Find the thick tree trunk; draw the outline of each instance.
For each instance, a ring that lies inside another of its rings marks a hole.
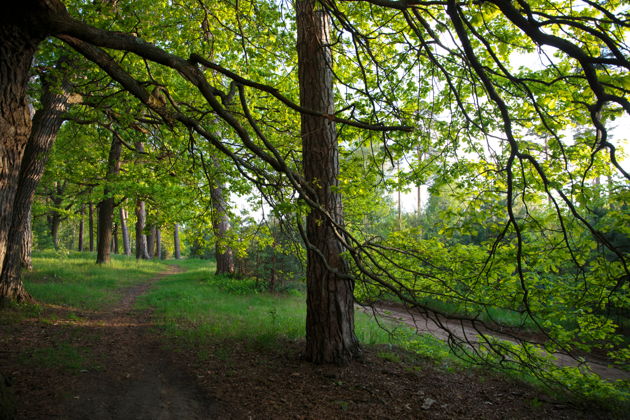
[[[111,258],[112,232],[115,202],[110,188],[106,186],[104,192],[104,197],[98,205],[98,230],[97,253],[96,264],[110,263]],[[113,137],[108,159],[107,179],[110,181],[120,172],[121,163],[120,159],[122,150],[122,143],[115,134]]]
[[[8,238],[9,245],[4,261],[2,272],[0,276],[0,283],[21,284],[20,270],[24,266],[31,268],[30,255],[32,243],[31,220],[31,208],[36,188],[43,175],[49,152],[57,136],[58,131],[63,121],[62,115],[68,110],[69,88],[68,83],[64,80],[60,85],[46,75],[42,75],[43,91],[41,100],[42,108],[34,114],[32,130],[22,160],[18,181],[18,186],[14,201],[12,222]],[[61,216],[56,212],[52,212],[51,217],[51,230],[55,247],[58,248],[58,232]],[[55,205],[59,205],[61,201],[54,201]],[[57,193],[63,191],[58,189]]]
[[[123,247],[124,255],[130,256],[131,254],[129,231],[127,223],[127,211],[121,207],[120,210],[120,223],[122,238]]]
[[[175,259],[180,259],[181,257],[180,239],[179,236],[179,225],[175,223],[174,230],[174,255]]]
[[[335,233],[333,225],[321,211],[313,208],[307,217],[307,310],[305,359],[317,363],[345,363],[361,354],[354,330],[354,282],[347,276],[348,268],[341,255],[343,248]],[[332,76],[332,62],[329,44],[329,18],[323,10],[315,10],[315,0],[296,0],[298,40],[297,45],[300,94],[300,103],[303,107],[332,115],[334,111]],[[301,114],[301,127],[304,173],[316,196],[312,198],[339,224],[343,224],[341,195],[337,192],[339,165],[335,122],[316,116]]]
[[[225,190],[225,186],[221,181],[216,181],[216,183],[211,189],[211,197],[213,210],[212,215],[213,230],[215,235],[216,275],[233,275],[235,272],[235,267],[233,250],[229,245],[229,232],[231,227],[227,207],[227,203]],[[213,156],[213,163],[215,167],[219,166],[219,162],[217,158]]]
[[[146,235],[147,241],[147,252],[149,260],[154,258],[155,242],[155,227],[156,226],[152,225],[149,228],[149,232],[147,236]]]
[[[85,209],[85,205],[81,205],[80,211],[79,213],[80,215],[80,219],[78,233],[78,241],[77,248],[80,253],[84,250],[84,221]]]
[[[145,203],[141,200],[136,200],[136,207],[135,211],[136,215],[136,223],[135,227],[136,235],[136,259],[149,259],[149,256],[147,252],[147,239],[144,233],[145,224],[146,220],[146,216]]]
[[[29,207],[15,208],[23,157],[31,132],[32,123],[26,88],[33,56],[38,44],[45,36],[43,26],[36,21],[38,15],[50,7],[58,7],[56,2],[34,5],[29,2],[12,2],[0,8],[0,229],[0,272],[4,273],[6,267],[7,275],[0,276],[0,303],[4,301],[19,301],[29,299],[19,277],[21,262],[22,237],[12,237],[11,231],[14,221],[14,215],[19,214],[24,226],[28,225]],[[18,248],[17,257],[12,256],[7,260],[7,254],[13,248]],[[17,276],[8,272],[18,272]],[[23,226],[22,233],[26,230]]]

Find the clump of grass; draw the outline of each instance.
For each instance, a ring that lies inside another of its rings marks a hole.
[[[95,264],[95,255],[91,253],[67,252],[61,254],[54,251],[34,252],[33,259],[34,271],[24,273],[24,283],[29,293],[38,301],[53,304],[65,305],[85,309],[96,309],[106,307],[116,302],[119,296],[114,292],[121,288],[128,287],[143,281],[165,269],[165,263],[158,261],[138,261],[131,257],[114,255],[110,264],[104,265]]]
[[[29,366],[45,368],[52,368],[66,370],[74,372],[78,372],[87,368],[90,364],[85,349],[80,350],[73,346],[67,343],[60,343],[54,346],[34,348],[31,353],[25,353],[20,356],[21,363]]]

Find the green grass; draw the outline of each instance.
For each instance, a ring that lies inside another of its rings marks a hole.
[[[116,291],[122,288],[134,285],[147,279],[165,269],[165,263],[158,261],[137,261],[132,257],[114,255],[110,264],[102,265],[95,264],[95,254],[91,253],[45,251],[33,253],[33,272],[24,272],[23,278],[27,290],[37,301],[52,304],[64,305],[82,309],[96,309],[106,307],[117,302],[119,296]]]
[[[198,343],[236,340],[249,343],[258,347],[273,347],[284,341],[304,338],[306,313],[305,296],[295,293],[280,296],[261,291],[252,280],[214,276],[215,267],[213,262],[194,260],[176,261],[186,272],[170,276],[162,281],[146,295],[139,298],[138,305],[142,307],[152,307],[161,324],[169,334],[185,341]],[[438,340],[416,336],[411,329],[387,323],[384,330],[368,315],[357,310],[355,314],[355,334],[363,345],[411,343],[413,338],[414,349],[427,347],[418,353],[428,357],[436,357],[448,354],[448,347]]]
[[[31,353],[23,354],[20,357],[20,362],[26,365],[45,368],[52,368],[77,372],[86,369],[91,365],[86,349],[78,349],[70,344],[66,343],[59,343],[54,346],[48,347],[41,347],[33,349]]]

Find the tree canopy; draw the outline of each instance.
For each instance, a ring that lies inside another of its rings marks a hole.
[[[148,193],[173,220],[182,210],[182,198],[218,185],[245,194],[256,189],[283,219],[296,223],[308,255],[309,300],[328,297],[329,320],[310,307],[306,342],[321,333],[322,347],[336,332],[322,330],[334,324],[348,339],[325,357],[326,348],[308,345],[312,361],[342,361],[359,354],[351,336],[353,299],[368,303],[388,295],[421,310],[445,328],[447,317],[475,326],[480,336],[469,339],[449,330],[450,342],[464,358],[536,369],[553,353],[603,349],[615,361],[626,364],[630,356],[624,324],[630,306],[628,255],[628,175],[620,144],[610,128],[630,115],[629,3],[625,0],[410,1],[394,0],[321,1],[297,0],[294,5],[276,1],[159,2],[27,0],[20,6],[3,6],[2,25],[13,41],[2,46],[3,83],[25,86],[35,45],[37,67],[52,67],[59,56],[69,56],[75,65],[61,69],[84,100],[76,118],[69,115],[61,134],[71,136],[70,147],[79,148],[85,138],[89,147],[72,155],[97,165],[95,137],[110,140],[113,131],[129,146],[143,140],[154,166],[132,165],[105,194],[118,197]],[[11,224],[10,204],[14,200],[21,159],[7,160],[22,153],[31,124],[3,116],[2,137],[14,139],[2,145],[2,261]],[[376,219],[383,192],[430,184],[431,201],[415,227],[383,228]],[[494,306],[513,312],[545,334],[544,345],[513,336],[518,345],[491,337],[497,327],[487,315]],[[151,195],[137,181],[150,167],[163,182]],[[3,102],[26,113],[27,92],[1,98]],[[465,308],[457,317],[437,309],[433,301],[452,302]],[[70,174],[84,180],[87,166],[76,164]],[[566,373],[551,369],[540,376],[555,381]],[[190,212],[203,214],[204,197],[184,202],[200,206]],[[400,174],[396,183],[386,177],[396,165]],[[123,153],[140,160],[138,150]],[[92,119],[89,127],[80,126],[81,120]]]

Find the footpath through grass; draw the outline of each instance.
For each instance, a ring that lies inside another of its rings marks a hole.
[[[113,255],[111,263],[103,265],[95,264],[96,254],[86,252],[60,252],[51,250],[34,253],[33,258],[34,271],[30,272],[24,272],[23,278],[27,291],[39,302],[67,306],[75,308],[92,310],[105,308],[114,304],[121,298],[117,290],[143,282],[167,268],[163,261],[149,261],[137,260],[133,257]]]

